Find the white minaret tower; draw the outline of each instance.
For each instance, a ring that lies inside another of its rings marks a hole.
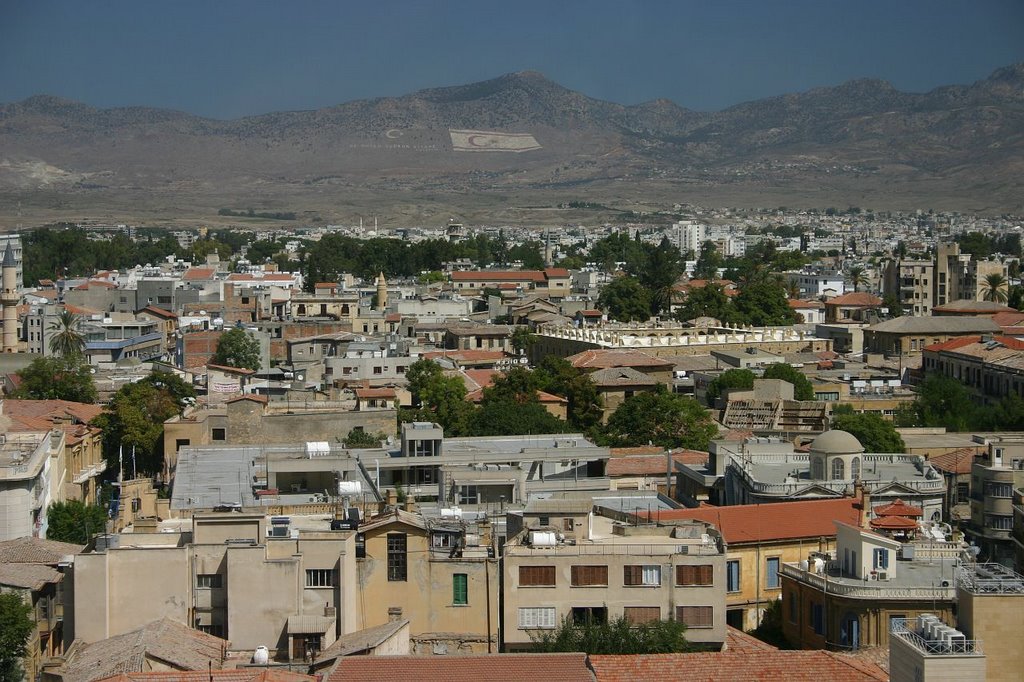
[[[17,281],[17,265],[11,245],[8,241],[2,260],[2,290],[0,290],[0,303],[3,309],[3,353],[16,353],[18,349],[18,317],[17,308],[19,300]]]

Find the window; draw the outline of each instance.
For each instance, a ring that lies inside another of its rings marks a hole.
[[[822,458],[818,457],[812,458],[811,467],[811,478],[815,480],[820,480],[824,478],[824,466]]]
[[[780,558],[778,557],[771,557],[766,559],[766,588],[771,589],[776,589],[781,586],[779,574]]]
[[[468,605],[468,574],[453,574],[453,605]]]
[[[518,625],[519,629],[554,629],[556,626],[556,615],[554,607],[525,607],[518,609]]]
[[[877,570],[887,570],[889,563],[889,551],[885,549],[875,548],[873,552],[873,568]]]
[[[607,623],[607,607],[573,607],[571,611],[572,622],[578,625]]]
[[[519,566],[519,587],[544,586],[555,586],[555,566]]]
[[[1012,516],[986,515],[986,526],[994,530],[1003,530],[1007,531],[1012,530],[1013,524],[1013,520]]]
[[[683,622],[689,629],[713,628],[713,607],[709,606],[678,606],[676,609],[676,620]]]
[[[627,586],[661,586],[661,567],[657,565],[628,565],[623,567],[624,571],[623,583]]]
[[[407,536],[404,534],[388,534],[387,539],[387,555],[388,581],[407,581]]]
[[[571,585],[576,587],[581,586],[608,586],[608,567],[596,565],[573,565],[571,568]]]
[[[740,564],[739,560],[731,560],[727,562],[727,569],[726,573],[727,581],[727,592],[740,592]]]
[[[661,608],[656,606],[654,607],[624,607],[623,614],[624,618],[632,625],[640,625],[661,620]]]
[[[854,457],[851,461],[851,479],[858,480],[860,476],[861,461],[859,457]]]
[[[810,618],[813,630],[816,634],[825,635],[824,609],[822,604],[810,603]]]
[[[218,574],[198,574],[196,577],[196,584],[197,588],[222,588],[222,575]]]
[[[317,588],[333,587],[335,582],[333,569],[306,569],[306,587]]]
[[[844,461],[838,457],[832,460],[832,474],[831,478],[834,480],[844,480],[845,468]]]
[[[574,532],[574,522],[572,518],[563,518],[563,530],[567,532]]]
[[[212,428],[211,436],[212,440],[221,441],[226,440],[226,428],[218,428]]]
[[[190,439],[176,439],[175,444],[175,452],[179,451],[182,447],[190,445]]]
[[[970,484],[966,483],[957,483],[956,490],[956,503],[959,504],[968,503],[970,498]]]
[[[681,565],[676,567],[676,586],[687,586],[694,585],[707,586],[713,584],[713,565]]]

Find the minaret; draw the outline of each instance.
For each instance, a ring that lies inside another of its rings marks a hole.
[[[2,291],[0,291],[0,302],[3,308],[3,353],[15,353],[19,350],[17,346],[18,340],[17,335],[18,319],[17,307],[19,299],[17,283],[17,265],[11,245],[8,241],[2,260]]]
[[[388,298],[387,285],[383,272],[380,272],[376,282],[377,298],[377,309],[383,311],[387,309]]]
[[[546,228],[544,258],[544,264],[546,268],[550,268],[554,266],[553,259],[553,254],[551,244],[550,226]]]

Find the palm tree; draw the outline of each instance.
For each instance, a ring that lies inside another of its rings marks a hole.
[[[78,331],[81,321],[79,316],[65,309],[60,314],[56,320],[49,326],[49,330],[56,332],[49,341],[49,348],[52,353],[65,357],[80,355],[85,347],[85,337]]]
[[[981,291],[984,300],[1000,303],[1005,303],[1007,300],[1007,295],[1008,281],[1002,273],[991,273],[985,276],[985,283]]]
[[[858,291],[860,286],[867,284],[867,276],[864,268],[859,266],[853,266],[849,272],[849,277],[855,293]]]

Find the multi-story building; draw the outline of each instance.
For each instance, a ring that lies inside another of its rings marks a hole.
[[[833,271],[824,271],[804,270],[802,271],[785,273],[788,286],[797,288],[798,292],[801,299],[842,296],[846,292],[845,278],[841,273]]]
[[[1013,489],[1024,486],[1024,436],[1006,434],[985,439],[987,446],[974,461],[971,470],[971,517],[966,532],[980,548],[979,559],[1013,567],[1014,563],[1015,547],[1012,537],[1014,511],[1013,506]]]
[[[967,641],[979,641],[983,647],[986,659],[986,680],[1017,680],[1024,669],[1024,647],[1020,647],[1020,634],[1024,629],[1024,577],[1000,564],[981,563],[962,563],[959,569],[956,581],[957,603],[957,626],[963,633]],[[965,677],[958,679],[981,679]]]
[[[921,352],[928,346],[961,337],[983,334],[999,334],[1002,330],[992,319],[985,317],[923,317],[903,316],[874,324],[864,329],[864,350],[868,353],[879,353],[892,356],[915,355]]]
[[[359,527],[361,539],[356,549],[359,592],[357,608],[363,627],[374,627],[396,620],[408,620],[412,654],[494,653],[498,651],[500,568],[494,552],[494,537],[485,517],[482,523],[469,523],[458,515],[427,519],[421,515],[397,509],[374,518]]]
[[[900,314],[916,316],[929,316],[935,302],[934,298],[937,287],[936,278],[936,264],[931,260],[900,259],[887,262],[883,272],[884,293],[895,296],[901,307]]]
[[[829,552],[835,549],[835,520],[858,525],[862,514],[860,501],[854,498],[779,503],[771,505],[742,505],[719,507],[707,505],[690,509],[671,509],[642,514],[643,518],[665,524],[697,520],[711,524],[721,532],[726,544],[726,621],[729,626],[748,632],[759,625],[764,609],[781,597],[780,564],[800,562],[812,551]]]
[[[65,433],[59,429],[25,431],[7,431],[0,446],[0,541],[30,536],[45,537],[47,526],[46,510],[51,503],[65,500],[66,465],[65,460]]]
[[[534,644],[530,633],[555,628],[566,618],[576,622],[613,620],[622,616],[634,623],[673,619],[687,624],[687,640],[696,645],[719,649],[725,637],[725,548],[720,534],[713,527],[702,523],[665,527],[631,525],[594,515],[573,534],[551,526],[525,529],[506,543],[503,552],[503,584],[502,635],[504,651],[527,650]]]
[[[138,532],[98,537],[95,548],[75,556],[70,578],[72,594],[65,608],[73,627],[73,638],[89,643],[131,631],[164,617],[231,641],[234,648],[247,651],[265,645],[278,660],[302,660],[330,645],[340,635],[360,629],[355,531],[330,530],[330,521],[282,517],[269,520],[264,515],[226,512],[193,516],[191,523],[171,522],[155,532]]]
[[[1024,341],[1013,337],[995,334],[982,334],[963,336],[927,346],[922,351],[922,368],[926,374],[941,374],[961,382],[984,403],[993,403],[1009,396],[1024,396]]]
[[[889,663],[891,682],[924,682],[928,680],[986,680],[986,658],[982,650],[982,641],[968,640],[963,633],[943,623],[933,614],[923,614],[915,618],[894,618],[890,620]]]
[[[987,276],[993,274],[1006,275],[1006,265],[1001,261],[990,261],[974,259],[971,254],[961,253],[959,243],[939,244],[935,267],[935,292],[933,298],[933,305],[943,305],[960,300],[980,300],[984,298]]]
[[[682,253],[691,252],[699,256],[705,242],[708,238],[707,231],[707,227],[703,224],[698,223],[687,220],[673,223],[671,233],[673,242]]]
[[[552,299],[561,299],[571,294],[571,276],[568,270],[561,268],[547,268],[543,270],[481,271],[455,271],[450,274],[450,283],[455,292],[468,296],[480,295],[486,289],[502,290],[507,289],[526,291]]]
[[[861,527],[836,521],[836,551],[828,553],[809,552],[807,558],[798,563],[783,563],[781,567],[783,626],[785,637],[797,648],[852,650],[870,647],[888,647],[892,621],[932,613],[945,622],[952,622],[956,589],[954,585],[957,568],[964,557],[965,548],[961,543],[932,540],[903,543]]]

